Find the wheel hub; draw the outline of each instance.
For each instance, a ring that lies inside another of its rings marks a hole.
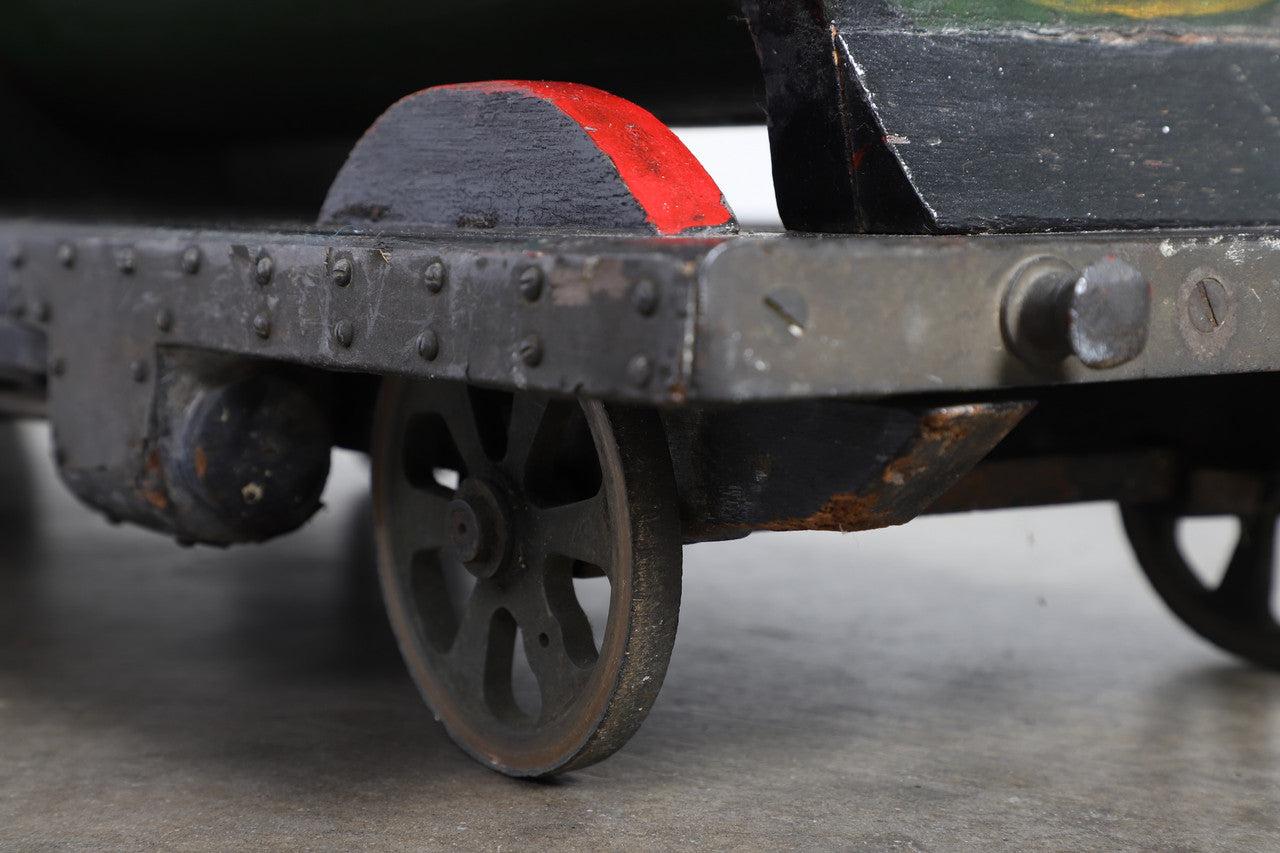
[[[499,570],[506,557],[510,516],[505,503],[491,486],[478,478],[468,478],[460,484],[453,500],[446,507],[446,529],[458,559],[471,574],[480,579],[492,577]]]

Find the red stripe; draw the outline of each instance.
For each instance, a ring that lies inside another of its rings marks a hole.
[[[450,87],[492,92],[521,92],[549,101],[583,128],[601,151],[613,161],[620,176],[658,234],[678,234],[687,230],[734,224],[734,217],[717,185],[683,144],[661,121],[637,105],[593,87],[570,83],[527,81],[491,81]]]

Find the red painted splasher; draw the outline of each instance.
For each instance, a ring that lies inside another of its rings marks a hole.
[[[669,129],[649,112],[630,102],[593,87],[570,83],[527,81],[493,81],[458,85],[450,88],[471,89],[487,92],[520,92],[543,99],[553,104],[586,131],[598,148],[613,161],[619,174],[657,232],[664,235],[677,234],[692,229],[718,226],[733,223],[733,214],[724,201],[722,192],[698,161]]]

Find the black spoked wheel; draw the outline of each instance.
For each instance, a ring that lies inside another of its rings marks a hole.
[[[1248,513],[1235,515],[1239,522],[1239,537],[1220,577],[1206,577],[1196,572],[1177,544],[1177,526],[1186,517],[1172,504],[1122,505],[1121,512],[1126,533],[1142,569],[1160,597],[1181,620],[1200,635],[1225,650],[1268,668],[1280,668],[1280,627],[1273,604],[1275,529],[1280,503],[1273,497]]]
[[[676,630],[680,590],[680,539],[674,479],[660,421],[655,412],[607,407],[597,402],[482,390],[453,383],[386,380],[379,401],[374,440],[374,504],[383,594],[402,653],[423,697],[457,743],[479,761],[512,776],[539,776],[581,767],[608,756],[628,740],[648,713],[665,674]]]

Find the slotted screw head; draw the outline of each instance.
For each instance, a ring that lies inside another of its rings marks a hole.
[[[354,338],[354,328],[350,320],[342,319],[335,323],[333,330],[333,336],[336,342],[341,346],[345,348],[350,347]]]
[[[423,282],[430,293],[439,293],[444,286],[446,273],[445,267],[442,261],[438,260],[434,260],[426,266],[423,275]]]
[[[526,300],[532,302],[537,300],[541,294],[544,281],[544,275],[541,269],[535,266],[528,266],[518,276],[518,287],[521,294]]]
[[[264,255],[257,260],[255,268],[255,279],[258,284],[266,286],[271,280],[273,275],[274,267],[272,259],[268,256]]]
[[[351,283],[353,274],[353,267],[350,258],[339,258],[334,262],[331,273],[334,283],[340,287],[346,287]]]
[[[521,361],[529,367],[537,367],[543,359],[543,348],[538,335],[530,335],[521,340],[517,347],[517,353]]]

